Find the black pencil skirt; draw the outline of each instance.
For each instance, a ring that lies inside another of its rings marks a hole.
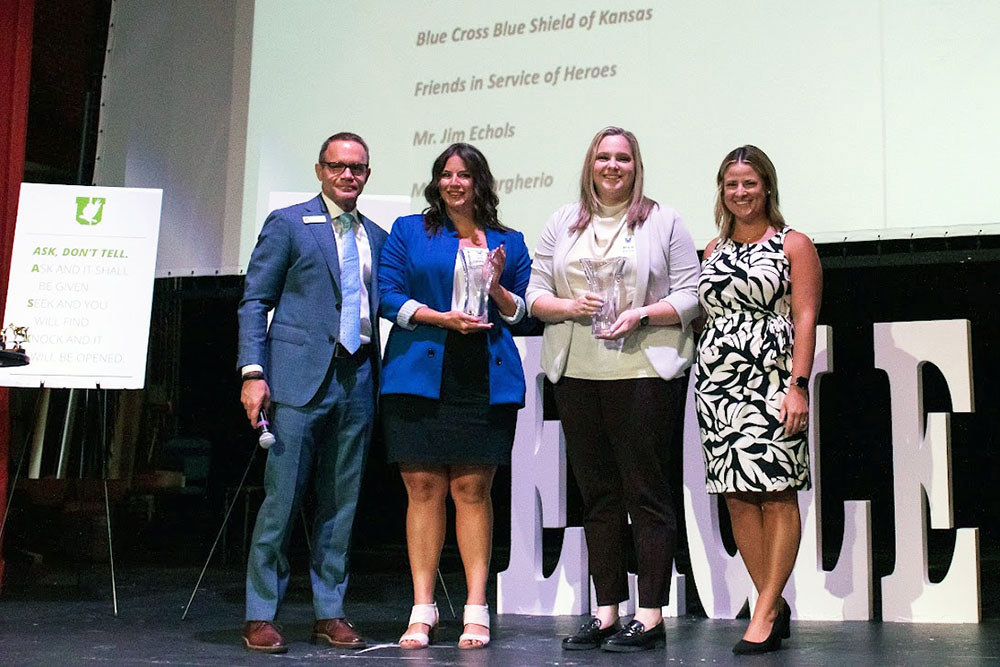
[[[406,394],[387,394],[382,397],[382,419],[388,461],[399,463],[509,465],[516,424],[517,406],[508,404],[491,406],[489,402],[489,371],[486,332],[465,335],[450,331],[446,339],[441,383],[440,400]]]

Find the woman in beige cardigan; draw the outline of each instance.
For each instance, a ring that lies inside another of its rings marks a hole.
[[[555,386],[555,399],[566,438],[567,455],[582,494],[590,573],[594,577],[598,606],[595,617],[562,643],[565,649],[603,648],[612,651],[637,651],[665,644],[661,607],[668,602],[671,568],[676,542],[676,521],[668,485],[667,458],[685,395],[683,376],[693,359],[694,346],[691,324],[699,312],[696,290],[700,266],[692,239],[677,212],[643,195],[643,166],[635,135],[615,126],[597,132],[588,150],[581,175],[580,201],[561,208],[549,219],[536,250],[526,300],[529,313],[546,323],[542,353],[543,370]],[[622,306],[613,325],[598,336],[591,334],[591,319],[604,300],[589,290],[582,266],[584,259],[607,259],[622,256],[626,262],[617,300]],[[618,620],[618,604],[627,598],[627,542],[634,541],[638,566],[638,610],[632,622],[622,629]]]

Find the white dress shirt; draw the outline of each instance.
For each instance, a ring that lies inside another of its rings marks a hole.
[[[372,260],[371,247],[365,230],[356,210],[350,213],[355,220],[353,227],[359,256],[360,272],[360,288],[361,294],[360,313],[361,317],[360,336],[361,344],[367,344],[371,342],[372,328],[369,298],[369,292],[371,280]],[[343,256],[343,236],[344,230],[336,220],[344,211],[331,199],[323,192],[322,198],[327,208],[331,221],[337,246],[338,258]]]

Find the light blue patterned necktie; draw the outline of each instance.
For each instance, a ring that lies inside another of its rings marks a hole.
[[[351,355],[360,348],[360,303],[361,299],[360,276],[360,261],[356,238],[353,230],[354,218],[350,213],[342,213],[336,220],[341,229],[342,247],[342,254],[340,258],[341,278],[342,306],[340,317],[340,343]]]

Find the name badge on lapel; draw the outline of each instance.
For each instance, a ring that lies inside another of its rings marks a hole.
[[[304,224],[325,223],[327,220],[326,216],[322,215],[305,215],[301,217]]]

